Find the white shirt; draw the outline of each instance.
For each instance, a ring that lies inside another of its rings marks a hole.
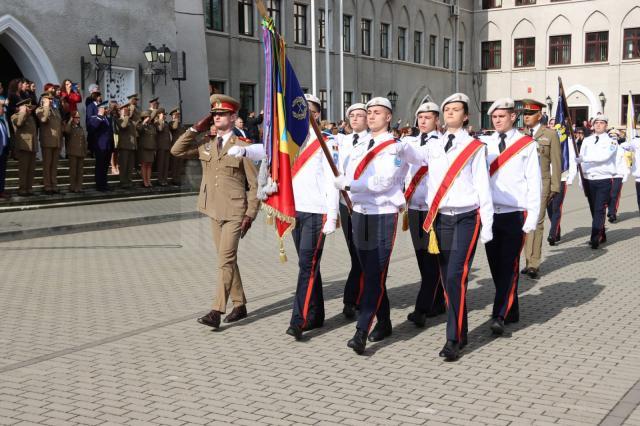
[[[581,146],[580,155],[582,158],[582,165],[585,178],[591,180],[611,179],[616,173],[616,162],[615,158],[618,146],[617,142],[609,137],[605,132],[599,135],[593,134],[585,138]]]
[[[295,205],[296,211],[320,214],[327,214],[327,221],[334,220],[337,218],[339,194],[333,183],[333,173],[321,147],[316,150],[316,152],[306,162],[298,172],[292,179]],[[310,129],[310,132],[306,142],[301,146],[308,149],[317,138],[314,131]],[[329,138],[326,142],[330,150],[337,150],[337,146],[333,138]],[[298,155],[302,155],[305,150],[301,150]]]
[[[527,216],[536,224],[539,213],[541,193],[541,172],[536,143],[530,143],[528,146],[513,156],[490,177],[493,203],[495,214],[507,213],[517,211],[527,211]],[[494,132],[491,136],[487,136],[480,139],[487,144],[487,158],[489,166],[499,155],[500,132]],[[505,144],[507,148],[525,136],[514,128],[506,132]]]
[[[616,178],[622,178],[624,183],[628,176],[630,171],[625,158],[625,151],[622,147],[618,146],[615,159],[616,163],[616,174],[613,176]]]
[[[428,189],[427,186],[427,174],[422,179],[416,188],[413,195],[408,203],[408,207],[413,210],[427,211],[428,210],[426,202]],[[411,181],[420,168],[422,166],[410,164],[405,185],[405,189],[409,187]],[[419,148],[421,145],[423,135],[422,133],[417,136],[405,136],[402,140],[412,144],[415,148]],[[426,133],[426,144],[437,141],[441,134],[436,130]]]
[[[571,185],[574,179],[577,174],[577,164],[575,160],[576,156],[575,150],[573,142],[571,138],[567,136],[567,140],[569,155],[569,168],[563,173],[561,177],[561,181],[565,182],[569,185]],[[552,174],[553,172],[552,168],[551,170]]]
[[[640,136],[638,136],[625,143],[621,144],[622,147],[631,147],[633,153],[634,151],[635,158],[632,165],[631,174],[635,177],[636,182],[640,182]]]
[[[440,204],[438,212],[442,214],[453,215],[479,209],[483,228],[492,229],[494,211],[491,193],[486,156],[486,149],[479,149],[474,156],[463,168]],[[459,129],[455,134],[455,138],[449,151],[445,153],[445,148],[450,133],[448,131],[438,139],[418,149],[412,148],[410,144],[403,144],[402,157],[412,164],[429,165],[429,172],[427,182],[428,190],[427,205],[431,206],[436,193],[451,164],[461,152],[473,139],[465,129]]]
[[[353,204],[354,211],[364,214],[384,214],[397,213],[405,204],[403,188],[405,177],[410,166],[397,155],[398,150],[397,143],[387,147],[377,154],[357,180],[353,180],[355,170],[368,152],[369,143],[372,136],[356,145],[353,149],[346,167],[345,176],[351,179],[350,188],[350,194]],[[386,141],[395,139],[391,133],[385,132],[373,138],[374,144],[371,149]]]
[[[340,134],[336,135],[336,137],[338,148],[338,169],[341,174],[345,175],[346,167],[350,159],[351,153],[357,145],[364,144],[365,148],[371,138],[368,129],[358,133],[354,132],[348,135]],[[358,139],[356,145],[352,143],[356,134],[358,135]],[[345,204],[344,200],[340,196],[340,203]],[[353,180],[353,175],[347,177]]]

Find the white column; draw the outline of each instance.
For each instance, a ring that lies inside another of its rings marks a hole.
[[[339,55],[340,65],[340,94],[339,119],[342,119],[344,114],[344,50],[343,52],[344,44],[343,42],[344,38],[344,30],[343,21],[344,17],[343,12],[343,0],[339,0],[339,15],[338,19],[339,31]]]
[[[332,114],[331,113],[331,102],[330,69],[330,48],[332,40],[330,24],[331,20],[329,14],[329,0],[325,0],[325,64],[326,82],[327,108],[327,117],[324,119],[331,121]]]
[[[316,23],[315,10],[315,0],[311,0],[311,5],[310,3],[311,11],[311,58],[312,80],[312,86],[311,93],[316,96],[318,96],[317,87],[317,76],[316,67],[317,69],[316,60],[316,34],[315,27]]]

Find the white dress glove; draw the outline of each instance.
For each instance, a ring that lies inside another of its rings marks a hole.
[[[522,228],[522,231],[526,234],[527,234],[535,230],[537,226],[537,225],[534,220],[530,220],[526,219],[524,224]]]
[[[334,177],[334,186],[339,190],[344,190],[346,186],[350,185],[349,184],[349,181],[346,176],[342,175],[337,175],[339,176]]]
[[[327,219],[327,220],[324,225],[322,231],[324,235],[329,235],[336,231],[336,219]]]
[[[482,244],[485,244],[489,242],[493,239],[493,236],[492,229],[488,227],[483,226],[480,233],[480,240]]]
[[[579,164],[583,163],[583,159],[582,156],[577,156],[575,159],[575,161],[578,165]]]
[[[240,158],[244,157],[246,153],[246,148],[242,147],[236,145],[229,148],[227,152],[228,155],[232,157]]]

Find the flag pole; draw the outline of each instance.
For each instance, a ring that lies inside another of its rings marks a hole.
[[[323,152],[328,162],[335,177],[339,176],[339,172],[333,161],[333,157],[328,147],[316,122],[310,117],[311,126],[319,142]],[[268,12],[264,4],[263,0],[255,0],[257,8],[262,18],[265,19],[269,18]],[[340,192],[346,204],[349,214],[352,212],[352,203],[348,194],[346,191],[342,190]],[[326,15],[325,16],[325,26],[326,24]]]
[[[565,119],[568,123],[569,132],[576,155],[577,157],[580,154],[578,150],[576,140],[574,134],[573,127],[573,123],[570,115],[563,84],[561,77],[559,76],[558,78],[560,94],[561,95],[562,103],[561,107],[565,110]],[[586,182],[582,168],[580,164],[577,164],[577,168],[581,179],[585,196],[589,197],[589,192],[588,183]]]

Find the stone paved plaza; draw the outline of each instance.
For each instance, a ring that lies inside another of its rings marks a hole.
[[[640,425],[640,280],[640,219],[631,182],[625,185],[619,223],[608,226],[608,243],[595,252],[586,245],[590,224],[586,202],[578,187],[570,188],[565,207],[562,244],[546,248],[541,280],[520,279],[521,321],[503,338],[491,338],[488,322],[494,291],[482,245],[478,246],[468,292],[470,341],[458,363],[444,363],[437,355],[444,342],[444,315],[430,320],[422,330],[405,321],[417,295],[419,276],[408,233],[399,232],[388,279],[394,329],[392,338],[368,346],[364,357],[345,347],[355,327],[341,316],[342,291],[348,265],[345,242],[340,232],[327,239],[322,265],[327,317],[324,328],[308,332],[309,339],[298,343],[285,334],[291,312],[297,260],[291,241],[287,239],[288,264],[279,264],[276,239],[261,216],[240,246],[240,266],[249,302],[249,318],[215,332],[194,320],[209,309],[215,283],[215,258],[208,219],[193,219],[0,243],[0,424],[163,424],[367,424],[619,424]],[[58,209],[41,210],[42,219],[63,213]],[[184,210],[194,210],[193,197],[183,197]]]

